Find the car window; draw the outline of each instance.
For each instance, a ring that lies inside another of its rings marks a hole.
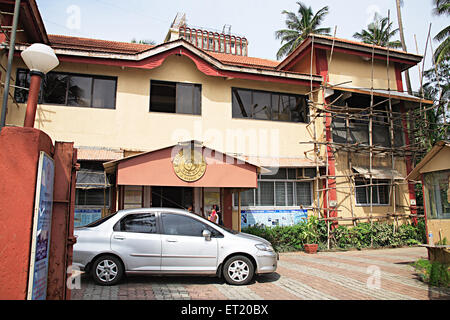
[[[125,217],[115,225],[114,231],[128,232],[133,233],[143,233],[152,234],[157,233],[157,226],[156,215],[153,213],[146,214],[132,214]]]
[[[213,229],[201,222],[195,219],[185,216],[176,214],[162,213],[161,216],[162,217],[163,229],[164,234],[171,235],[185,236],[189,236],[202,237],[203,231],[208,230],[213,231]]]
[[[117,212],[110,215],[93,222],[83,227],[86,228],[93,228],[98,226],[107,221],[113,217],[117,214]]]

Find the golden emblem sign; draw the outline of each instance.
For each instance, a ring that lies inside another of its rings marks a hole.
[[[176,175],[182,180],[186,182],[193,182],[197,181],[203,177],[206,171],[206,163],[201,152],[192,149],[189,155],[189,150],[186,155],[183,149],[175,157],[173,161],[173,167]]]

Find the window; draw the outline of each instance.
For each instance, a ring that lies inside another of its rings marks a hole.
[[[344,143],[354,144],[359,143],[365,145],[369,145],[369,135],[370,115],[367,109],[362,111],[350,111],[350,117],[342,114],[338,114],[333,117],[332,132],[333,130],[333,141],[336,143]],[[389,110],[389,104],[385,102],[386,98],[374,97],[373,105],[372,130],[372,142],[374,146],[378,146],[391,148],[391,140]],[[354,94],[345,100],[338,100],[334,105],[344,107],[355,108],[356,110],[368,108],[371,104],[370,96],[366,95]],[[399,105],[392,105],[394,132],[394,147],[399,147],[404,146],[402,117],[399,116],[401,111]],[[334,96],[329,99],[333,100]]]
[[[139,186],[124,186],[124,205],[123,203],[124,209],[131,209],[142,208],[143,206],[143,187]]]
[[[266,120],[290,122],[303,123],[308,122],[309,110],[306,96],[276,93],[260,91],[244,89],[232,88],[232,102],[233,118],[240,118]]]
[[[203,230],[212,230],[208,226],[197,220],[192,218],[181,215],[173,214],[163,213],[161,214],[164,234],[169,235],[186,236],[203,237]]]
[[[82,206],[89,207],[89,206],[94,207],[109,207],[110,193],[110,188],[106,189],[76,189],[76,207]]]
[[[375,205],[389,205],[390,201],[390,182],[387,180],[382,180],[372,179],[373,185],[371,188],[369,185],[371,180],[365,179],[356,179],[356,204],[359,205]],[[372,202],[370,201],[371,191],[372,193]]]
[[[308,181],[299,181],[298,177],[302,176],[303,169],[280,168],[276,174],[266,175],[260,175],[258,182],[258,189],[241,192],[241,207],[286,207],[301,206],[308,207],[312,205],[312,183]],[[234,195],[234,206],[238,207],[238,196]]]
[[[175,113],[182,114],[201,115],[201,85],[193,84],[168,82],[162,81],[151,81],[150,104],[150,111],[154,112]]]
[[[156,215],[152,213],[150,214],[132,214],[127,216],[117,223],[114,228],[114,231],[126,232],[135,233],[142,233],[153,234],[157,233],[157,228]]]
[[[109,109],[115,109],[116,97],[117,78],[97,76],[51,72],[46,75],[42,82],[39,100],[39,104],[48,104],[81,107]],[[17,69],[16,86],[25,88],[29,88],[30,82],[29,70]],[[18,103],[26,103],[28,95],[27,89],[16,88],[15,93],[15,98]]]
[[[426,206],[426,210],[428,219],[450,219],[450,201],[449,203],[450,191],[449,189],[450,185],[450,170],[444,170],[446,171],[441,171],[426,173],[424,175],[425,190],[424,197]]]

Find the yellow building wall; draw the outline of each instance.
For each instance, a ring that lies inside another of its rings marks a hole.
[[[447,238],[447,245],[450,240],[450,220],[448,219],[442,219],[434,220],[428,219],[430,220],[427,220],[428,233],[432,232],[433,236],[433,240],[435,244],[441,240],[442,239]]]
[[[373,67],[371,59],[368,61],[358,56],[345,54],[340,52],[334,52],[331,62],[328,67],[329,73],[329,83],[333,85],[343,84],[343,86],[372,89],[372,71],[373,73],[373,89],[385,89],[398,90],[396,81],[395,66],[394,62],[390,62],[389,71],[388,70],[387,61],[378,60],[374,60]],[[327,57],[329,62],[331,52],[327,50]]]
[[[448,170],[450,169],[450,149],[449,147],[445,147],[437,154],[424,166],[418,171],[421,173],[426,173],[439,171]]]
[[[353,179],[349,160],[347,152],[338,152],[336,156],[336,176],[339,176],[336,180],[337,190],[338,216],[347,218],[356,217],[363,218],[371,216],[375,217],[380,216],[385,216],[387,213],[406,214],[410,212],[404,208],[410,206],[408,186],[404,180],[396,180],[390,196],[390,205],[360,205],[356,204],[356,199],[353,181],[349,179]],[[370,160],[368,154],[351,154],[351,163],[352,167],[356,166],[369,168]],[[392,168],[392,161],[390,156],[373,156],[373,168],[381,167],[389,169]],[[394,160],[395,163],[394,168],[405,178],[407,174],[405,160],[398,158]],[[351,220],[344,222],[340,222],[340,224],[352,224]],[[377,179],[375,174],[372,179]],[[362,221],[367,221],[364,218]]]
[[[110,110],[48,105],[38,105],[35,127],[48,133],[54,140],[74,142],[76,146],[104,147],[134,151],[149,151],[165,147],[181,141],[195,139],[203,142],[209,147],[225,152],[250,155],[262,154],[276,157],[304,157],[304,152],[312,149],[312,145],[298,143],[312,140],[306,124],[237,119],[232,119],[232,87],[236,87],[299,94],[308,94],[309,88],[303,86],[241,80],[228,80],[224,78],[207,76],[200,72],[188,57],[171,56],[159,68],[148,70],[67,63],[63,63],[54,71],[118,77],[116,110]],[[149,112],[150,80],[161,80],[202,84],[202,116]],[[26,107],[23,103],[18,107],[10,103],[8,112],[7,125],[22,125]],[[246,136],[246,145],[243,149],[236,140]],[[17,67],[24,67],[20,61],[16,61]]]

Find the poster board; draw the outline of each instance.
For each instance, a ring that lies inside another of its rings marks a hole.
[[[292,226],[300,223],[307,220],[308,215],[308,211],[305,209],[270,209],[260,210],[246,209],[241,211],[241,228],[244,228],[257,225],[263,225],[268,227],[283,226]]]
[[[54,177],[55,169],[54,160],[44,152],[41,152],[39,160],[36,187],[33,221],[33,228],[29,274],[29,278],[27,300],[46,300],[47,292],[48,267],[51,233],[51,224],[53,204]]]
[[[102,218],[102,209],[80,209],[76,208],[74,214],[74,227],[81,227],[85,226]]]

